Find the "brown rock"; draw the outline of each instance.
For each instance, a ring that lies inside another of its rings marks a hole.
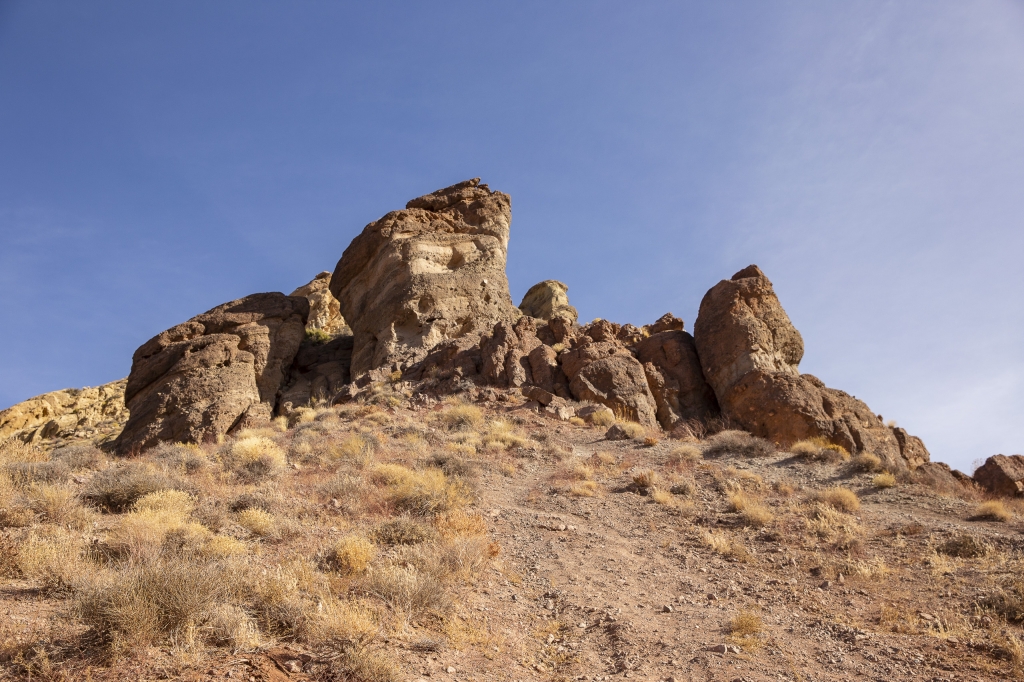
[[[310,312],[306,326],[307,330],[320,330],[332,335],[343,334],[352,334],[340,312],[340,304],[330,291],[329,284],[332,272],[325,271],[318,274],[313,280],[292,292],[290,296],[304,296],[310,304]]]
[[[695,328],[695,342],[705,377],[714,390],[723,414],[755,435],[784,444],[811,437],[822,437],[853,452],[868,451],[878,455],[889,468],[908,467],[896,436],[863,402],[841,391],[828,388],[817,378],[799,373],[798,366],[803,354],[803,341],[780,304],[767,277],[755,266],[750,266],[711,288],[702,301]],[[919,440],[905,438],[907,454],[919,464],[928,454]]]
[[[339,300],[341,312],[354,332],[352,371],[354,377],[377,367],[399,365],[407,366],[422,360],[433,347],[446,340],[472,335],[477,339],[500,321],[512,322],[522,316],[509,295],[505,266],[511,219],[510,197],[504,193],[492,191],[475,178],[410,201],[404,210],[391,212],[365,228],[346,249],[331,278],[330,291]]]
[[[1000,495],[1013,496],[1024,493],[1024,457],[1017,455],[1006,456],[999,454],[988,458],[983,465],[974,472],[973,478],[976,482],[989,491]]]
[[[569,381],[570,392],[577,400],[594,402],[607,406],[620,417],[635,421],[645,426],[655,426],[657,407],[648,385],[643,366],[622,344],[615,340],[591,340],[596,336],[602,339],[607,339],[612,327],[601,321],[590,326],[597,328],[587,330],[586,335],[575,339],[573,347],[558,355],[562,368]]]
[[[88,387],[80,389],[66,389],[43,394],[17,404],[0,412],[0,439],[17,438],[26,442],[32,442],[53,438],[76,439],[117,435],[129,415],[124,403],[124,392],[127,378],[96,387]]]
[[[546,280],[531,287],[524,297],[519,308],[525,315],[538,319],[547,321],[556,316],[569,320],[574,325],[578,319],[578,312],[570,303],[567,295],[568,287],[564,283],[554,280]]]
[[[224,304],[160,334],[136,350],[124,396],[131,416],[114,446],[121,453],[144,449],[162,441],[202,442],[226,433],[243,421],[250,422],[270,415],[276,404],[278,392],[304,337],[309,305],[305,298],[268,293],[253,295]],[[249,408],[263,402],[265,407]]]
[[[923,442],[920,438],[911,435],[904,429],[897,427],[893,427],[892,432],[897,441],[901,455],[911,468],[918,467],[930,461],[930,455]]]
[[[638,360],[643,364],[648,383],[656,404],[658,421],[665,430],[672,430],[678,422],[690,419],[705,419],[719,415],[718,403],[713,391],[704,378],[693,337],[682,330],[658,331],[636,345]],[[664,318],[652,326],[658,327]]]
[[[288,379],[282,388],[278,400],[278,411],[283,414],[289,414],[292,409],[314,402],[334,402],[342,388],[350,382],[350,367],[353,342],[352,336],[341,334],[323,344],[309,338],[303,341],[293,363]]]
[[[952,470],[947,464],[940,462],[925,462],[912,471],[914,481],[928,486],[939,492],[952,493],[961,492],[966,487],[974,487],[974,483],[969,476],[957,470]]]

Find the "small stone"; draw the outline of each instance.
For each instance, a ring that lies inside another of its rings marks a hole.
[[[446,672],[450,674],[454,674],[456,671],[456,669],[452,666],[450,666],[446,668]]]
[[[582,622],[578,623],[577,627],[581,629],[585,629],[587,627],[587,623],[584,621],[580,621]]]
[[[926,621],[932,621],[934,618],[931,614],[927,613],[920,613],[920,618]]]
[[[545,605],[545,609],[550,611],[555,609],[554,601],[549,599],[546,603]]]
[[[845,580],[844,575],[840,573],[837,577],[837,582],[840,586],[845,584]]]
[[[335,508],[339,508],[342,506],[340,501],[336,498],[332,498],[331,501],[331,505]]]
[[[547,637],[547,643],[550,644],[554,642],[555,638],[553,634],[549,634]]]
[[[567,528],[565,524],[559,524],[557,528],[558,531],[565,531]]]
[[[662,611],[665,613],[672,613],[674,608],[670,605],[664,605]]]
[[[708,651],[716,653],[721,653],[723,654],[729,652],[729,647],[724,644],[719,644],[709,648]]]
[[[292,659],[285,662],[283,665],[287,672],[294,673],[301,672],[303,667],[301,661],[296,659]]]
[[[827,580],[822,582],[820,586],[822,590],[823,589],[829,589],[832,585],[833,584],[829,581]]]

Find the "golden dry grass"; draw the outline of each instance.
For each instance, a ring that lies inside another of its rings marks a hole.
[[[984,520],[1000,522],[1008,522],[1014,517],[1005,504],[999,500],[991,500],[982,503],[976,507],[971,518],[974,520]]]
[[[829,506],[839,511],[847,513],[857,511],[860,507],[860,502],[858,496],[853,491],[846,488],[838,487],[833,487],[818,492],[811,496],[813,500]]]
[[[876,472],[881,470],[882,462],[880,458],[872,453],[864,452],[852,458],[850,462],[851,467],[855,470],[865,472]]]
[[[371,542],[364,538],[354,535],[348,535],[337,541],[330,549],[327,554],[327,564],[335,571],[344,575],[356,575],[364,572],[376,555],[376,548]]]
[[[872,485],[877,488],[882,489],[886,489],[894,487],[897,483],[896,478],[891,472],[883,472],[878,474],[872,478]]]

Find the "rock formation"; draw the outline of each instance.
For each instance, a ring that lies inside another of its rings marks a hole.
[[[771,283],[758,267],[753,265],[714,286],[703,298],[695,325],[695,344],[705,376],[714,390],[723,414],[735,423],[754,434],[782,444],[819,436],[854,452],[868,451],[878,455],[889,468],[906,468],[910,462],[927,461],[927,452],[919,440],[904,439],[905,457],[896,435],[862,402],[844,392],[828,388],[817,378],[799,373],[798,366],[803,354],[803,340],[779,302]]]
[[[329,287],[331,272],[325,271],[320,273],[310,282],[294,290],[290,295],[306,297],[310,305],[310,311],[306,326],[306,330],[317,330],[331,335],[352,334],[340,312],[340,305],[336,298],[331,294]]]
[[[128,413],[124,401],[126,379],[98,386],[79,389],[65,389],[44,394],[22,402],[0,412],[0,439],[17,438],[27,442],[34,442],[56,438],[67,439],[84,439],[116,435],[127,419]]]
[[[511,218],[510,197],[493,191],[475,178],[410,201],[405,210],[395,211],[366,226],[345,250],[331,278],[330,291],[339,300],[341,311],[354,334],[351,372],[354,377],[379,367],[403,368],[424,358],[433,347],[446,340],[487,332],[499,321],[514,322],[521,314],[511,301],[505,270]]]
[[[124,430],[114,445],[120,454],[148,447],[162,441],[199,442],[214,438],[246,423],[270,418],[280,389],[304,336],[310,306],[304,297],[290,297],[276,292],[253,295],[224,304],[161,333],[135,351],[125,394],[130,416]]]
[[[1000,454],[988,458],[984,464],[975,471],[973,476],[974,480],[990,492],[1002,495],[1013,496],[1024,494],[1024,457],[1017,455],[1006,456]]]
[[[575,307],[570,305],[567,293],[568,285],[556,280],[546,280],[535,285],[528,290],[521,303],[519,309],[526,315],[540,320],[547,321],[554,317],[559,316],[569,320],[570,326],[578,321],[578,313]]]

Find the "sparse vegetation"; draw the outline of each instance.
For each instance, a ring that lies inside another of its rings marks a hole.
[[[816,493],[811,497],[816,501],[829,506],[839,511],[847,513],[857,511],[860,507],[860,503],[859,499],[855,493],[847,488],[833,487]]]
[[[891,473],[886,471],[874,476],[872,480],[872,485],[877,488],[882,489],[886,489],[894,487],[896,484],[896,477]]]
[[[1004,503],[1000,500],[992,500],[981,503],[976,508],[971,518],[972,520],[985,521],[1007,522],[1012,519],[1012,514]]]
[[[733,455],[745,457],[762,457],[774,454],[777,450],[770,442],[752,435],[744,431],[734,430],[727,430],[716,434],[707,440],[703,452],[704,458],[714,458],[729,455]]]
[[[867,472],[876,472],[881,470],[882,462],[878,456],[868,452],[864,452],[852,458],[850,462],[851,467],[856,471]]]
[[[331,548],[327,556],[327,561],[332,569],[344,575],[351,575],[363,573],[376,555],[376,549],[374,545],[364,538],[354,535],[348,535],[336,542]]]
[[[831,443],[820,437],[816,437],[811,439],[799,441],[790,446],[789,451],[793,454],[809,461],[836,462],[850,460],[850,454],[844,447]]]

